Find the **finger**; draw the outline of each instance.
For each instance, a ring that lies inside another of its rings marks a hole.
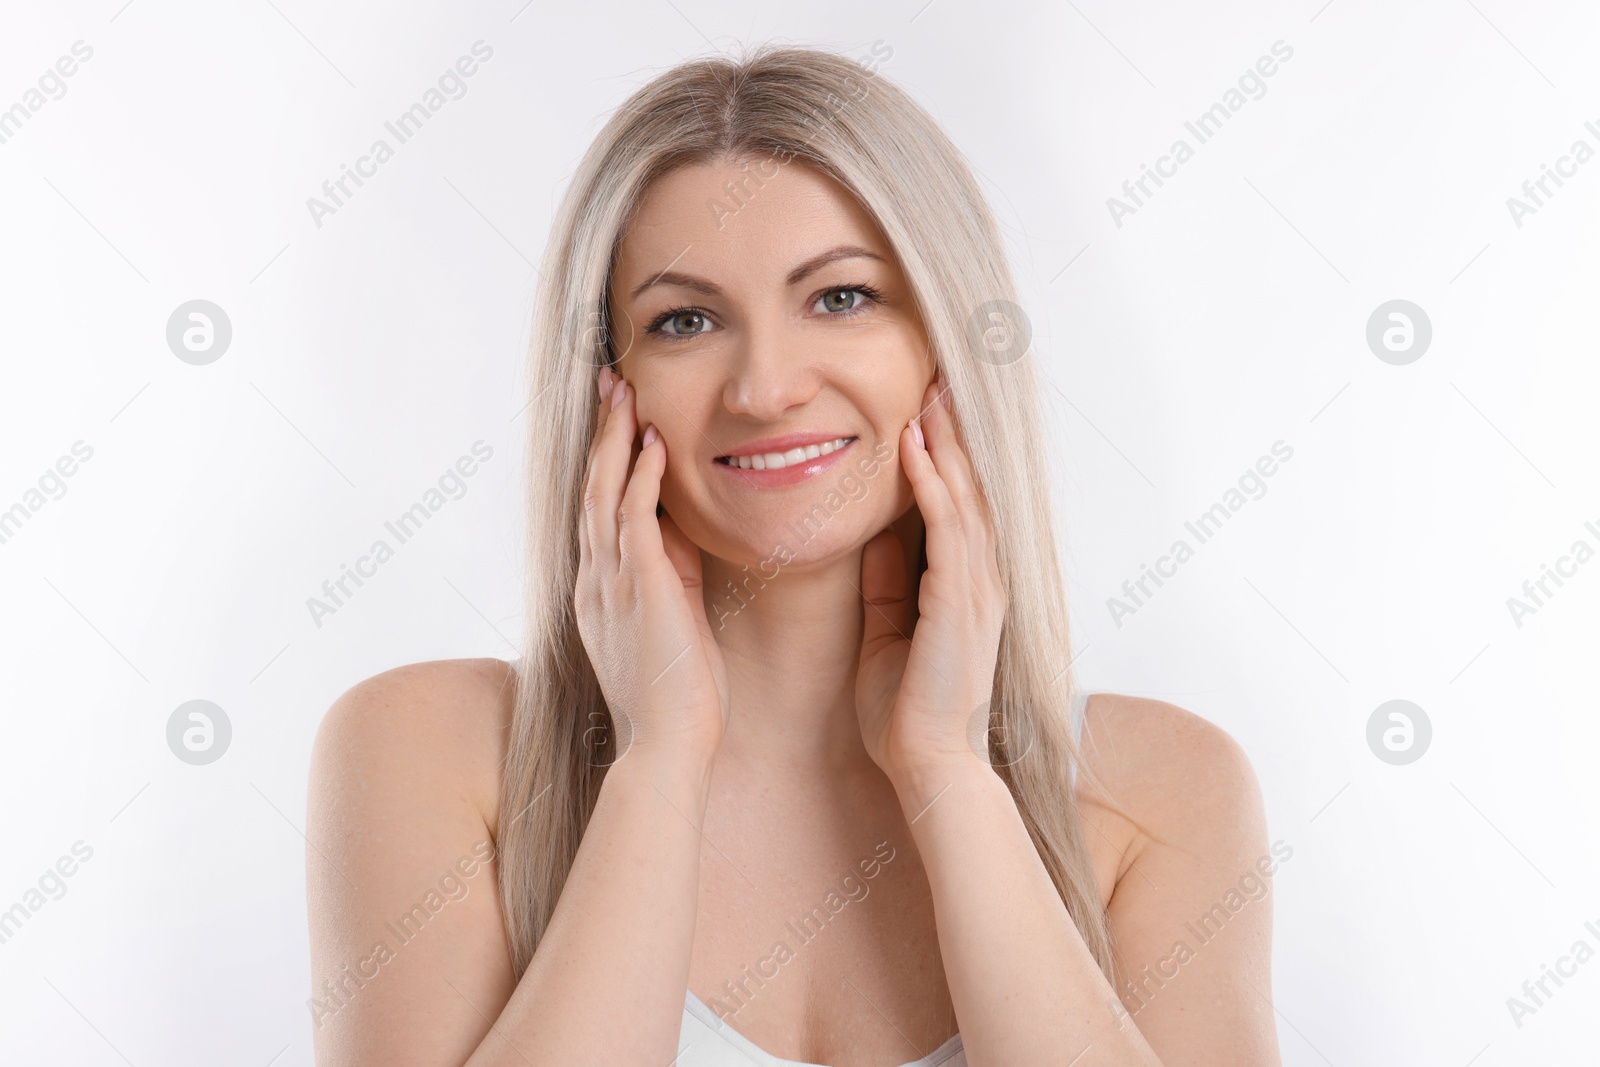
[[[582,481],[584,501],[587,502],[594,461],[595,446],[604,423],[604,412],[608,409],[609,391],[614,382],[614,376],[608,379],[609,368],[602,368],[595,377],[598,396],[593,434],[585,457],[585,469]],[[590,559],[589,516],[586,504],[577,524],[580,547],[580,565]]]
[[[665,468],[666,445],[657,432],[649,432],[652,442],[640,450],[617,512],[619,564],[624,568],[631,566],[648,566],[650,562],[660,559],[665,552],[659,523],[655,515],[659,497],[661,478]],[[624,400],[622,408],[630,407],[631,400]]]
[[[900,447],[902,463],[913,488],[915,498],[926,528],[926,554],[929,569],[952,575],[966,574],[967,554],[964,535],[959,514],[948,490],[924,444],[917,441],[916,427],[909,425],[901,434]]]
[[[991,573],[989,569],[994,560],[997,539],[993,527],[993,516],[982,493],[975,471],[953,414],[949,388],[942,376],[930,389],[930,410],[921,422],[933,462],[955,505],[969,550],[969,561],[981,571],[980,576],[986,579],[998,577],[998,567]]]
[[[603,422],[598,432],[585,498],[586,519],[591,543],[592,559],[614,572],[618,565],[618,510],[626,480],[634,434],[632,419],[631,389],[625,379],[618,378],[602,412]]]
[[[869,658],[885,645],[900,640],[908,640],[910,625],[910,601],[904,549],[898,536],[892,528],[887,528],[866,543],[862,553],[860,585],[864,605],[862,659]]]
[[[948,404],[948,388],[944,386],[942,378],[929,385],[924,397],[925,405],[920,421],[926,441],[926,448],[941,478],[945,483],[963,521],[970,517],[970,509],[975,493],[973,476]]]

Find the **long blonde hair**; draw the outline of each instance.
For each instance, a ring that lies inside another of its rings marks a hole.
[[[1069,913],[1113,990],[1117,987],[1112,946],[1069,770],[1092,782],[1070,730],[1070,648],[1033,359],[994,349],[982,336],[994,309],[1016,308],[1016,296],[997,227],[965,160],[930,116],[903,91],[848,59],[815,49],[763,45],[743,58],[700,58],[670,69],[634,93],[604,125],[576,170],[558,211],[542,262],[532,338],[528,435],[528,602],[526,640],[502,785],[498,836],[500,894],[514,973],[519,979],[532,959],[575,858],[615,746],[612,723],[574,618],[585,461],[596,418],[595,373],[615,358],[606,297],[616,245],[647,184],[676,165],[725,159],[800,160],[833,177],[861,201],[892,246],[914,295],[980,485],[994,517],[1008,603],[988,719],[990,760],[1010,789],[1034,844]]]

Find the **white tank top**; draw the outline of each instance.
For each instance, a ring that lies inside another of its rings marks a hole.
[[[686,992],[677,1057],[672,1067],[816,1067],[828,1066],[778,1058],[757,1046],[724,1021],[691,990]],[[961,1037],[958,1033],[924,1057],[906,1063],[898,1067],[968,1067]],[[1090,692],[1079,691],[1072,702],[1071,723],[1075,739],[1081,737],[1085,703]],[[1069,768],[1070,780],[1076,782],[1076,764]]]

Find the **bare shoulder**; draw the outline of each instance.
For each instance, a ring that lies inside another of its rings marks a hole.
[[[1280,1062],[1271,1010],[1264,1010],[1264,990],[1271,990],[1271,874],[1288,854],[1268,847],[1265,808],[1258,779],[1243,747],[1222,727],[1179,706],[1153,699],[1107,694],[1088,700],[1082,742],[1085,763],[1137,825],[1086,802],[1085,820],[1103,819],[1120,831],[1117,874],[1106,911],[1116,950],[1120,999],[1161,1061],[1227,1062],[1252,1067],[1275,1067]]]
[[[353,686],[334,701],[320,725],[312,753],[306,824],[306,874],[313,996],[310,1002],[317,1063],[337,1067],[369,1063],[461,1063],[471,1055],[489,1025],[472,1005],[504,1004],[513,986],[498,898],[496,827],[498,776],[517,684],[511,665],[493,659],[427,661],[388,670]],[[442,986],[442,974],[456,987]]]
[[[1129,809],[1144,824],[1189,837],[1204,830],[1207,822],[1236,819],[1260,808],[1260,789],[1248,756],[1236,740],[1222,727],[1177,705],[1154,699],[1111,693],[1096,693],[1086,701],[1082,747],[1085,761],[1112,793],[1116,803]]]
[[[332,704],[319,727],[313,755],[313,785],[342,789],[381,787],[371,776],[403,777],[408,788],[436,786],[470,801],[491,828],[498,808],[499,767],[504,754],[516,689],[516,672],[508,662],[490,658],[427,661],[393,668],[353,685]],[[319,771],[336,773],[340,781],[319,780]]]

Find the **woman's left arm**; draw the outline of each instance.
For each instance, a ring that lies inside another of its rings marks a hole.
[[[927,566],[919,587],[914,638],[903,553],[889,530],[867,544],[863,557],[864,634],[857,678],[857,706],[865,745],[896,788],[931,887],[941,955],[970,1067],[1041,1064],[1105,1067],[1279,1067],[1270,991],[1270,899],[1232,909],[1266,857],[1265,822],[1258,786],[1244,753],[1224,731],[1171,705],[1140,701],[1154,710],[1113,778],[1141,800],[1136,814],[1157,839],[1129,851],[1108,908],[1119,968],[1133,983],[1122,997],[1108,984],[1057,892],[1005,783],[967,740],[974,708],[985,707],[992,688],[1005,600],[996,560],[994,530],[939,384],[929,387],[923,416],[901,435],[901,457],[925,522]]]
[[[1004,781],[974,754],[898,766],[891,772],[931,887],[941,955],[970,1065],[1071,1064],[1075,1067],[1280,1067],[1270,988],[1271,902],[1265,872],[1271,865],[1258,789],[1247,758],[1223,730],[1170,705],[1142,702],[1166,710],[1156,716],[1181,725],[1157,745],[1165,756],[1184,749],[1177,761],[1151,759],[1151,752],[1121,753],[1122,762],[1169,768],[1137,794],[1162,793],[1154,804],[1139,804],[1137,815],[1168,844],[1149,842],[1128,851],[1107,911],[1125,989],[1120,997],[1108,984],[1051,881]]]

